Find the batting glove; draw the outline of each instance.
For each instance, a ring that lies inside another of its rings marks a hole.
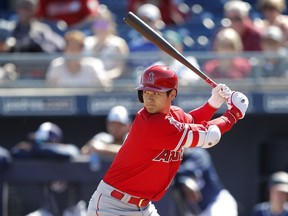
[[[234,90],[228,99],[226,104],[227,104],[228,109],[233,116],[237,119],[241,119],[244,118],[245,114],[249,104],[249,100],[248,99],[243,93],[235,91]]]
[[[213,107],[217,109],[221,107],[222,104],[227,101],[227,100],[230,96],[232,92],[229,88],[229,87],[224,84],[220,84],[222,83],[218,84],[217,85],[216,87],[212,89],[211,96],[208,100],[208,103]]]

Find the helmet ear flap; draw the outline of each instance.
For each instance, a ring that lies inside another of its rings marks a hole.
[[[144,102],[143,97],[143,90],[138,90],[138,98],[141,103],[143,103]]]

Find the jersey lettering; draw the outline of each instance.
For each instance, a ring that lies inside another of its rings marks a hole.
[[[153,159],[153,161],[162,162],[168,163],[172,161],[181,161],[183,158],[183,149],[181,149],[180,153],[179,151],[165,150],[164,148],[160,154]]]

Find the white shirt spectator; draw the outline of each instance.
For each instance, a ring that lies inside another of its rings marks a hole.
[[[84,51],[86,54],[93,55],[98,58],[102,60],[104,64],[104,68],[109,78],[114,80],[121,76],[125,72],[126,62],[126,58],[129,53],[129,48],[127,42],[123,38],[118,35],[117,31],[117,24],[114,18],[114,14],[103,4],[99,6],[99,14],[96,20],[92,23],[91,28],[92,35],[85,38],[84,43]]]
[[[66,64],[64,57],[60,57],[53,60],[50,65],[47,74],[47,80],[54,84],[67,86],[75,86],[92,85],[106,86],[109,84],[106,78],[106,74],[104,70],[104,66],[101,60],[95,58],[89,57],[82,58],[80,62],[80,66],[79,71],[72,73],[69,70]]]

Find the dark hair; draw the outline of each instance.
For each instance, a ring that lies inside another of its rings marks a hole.
[[[167,94],[167,96],[169,96],[173,89],[170,90],[166,92]]]
[[[66,44],[70,41],[74,41],[78,42],[81,46],[82,48],[84,45],[85,35],[82,31],[78,30],[71,30],[67,32],[66,32],[64,36],[64,38],[66,42]]]

